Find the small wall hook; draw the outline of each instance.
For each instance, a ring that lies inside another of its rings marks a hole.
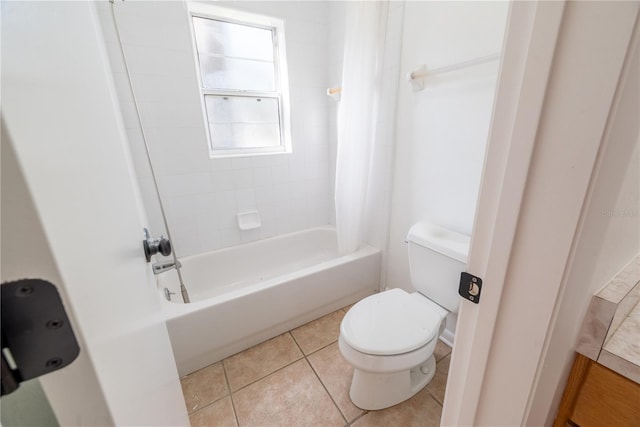
[[[407,73],[407,80],[409,81],[414,92],[420,91],[424,89],[425,85],[424,81],[424,77],[426,73],[426,66],[427,65],[423,64],[412,72]]]

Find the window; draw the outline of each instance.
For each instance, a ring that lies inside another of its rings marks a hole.
[[[203,109],[208,135],[210,158],[291,152],[288,106],[288,87],[284,43],[284,26],[281,20],[213,6],[192,3],[190,9]]]

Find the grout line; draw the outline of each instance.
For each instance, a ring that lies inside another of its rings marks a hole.
[[[230,394],[233,394],[269,376],[305,358],[304,354],[295,341],[295,339],[292,339],[300,351],[301,356],[280,367],[275,370],[240,387],[236,390],[232,390],[229,383],[229,388]],[[222,360],[221,362],[245,351],[250,350],[249,349],[236,353]],[[289,331],[284,333],[278,336],[289,334]],[[269,340],[262,342],[264,343],[271,340]],[[255,346],[262,344],[261,342]],[[250,347],[252,348],[256,346]],[[226,376],[226,369],[225,374]]]
[[[449,350],[446,354],[441,357],[439,358],[441,359],[436,359],[436,362],[439,362],[452,354],[452,348],[447,345],[447,347]]]
[[[433,393],[431,393],[431,390],[427,390],[427,392],[429,395],[429,397],[433,399],[438,405],[438,406],[442,407],[443,406],[442,402],[439,401],[438,398],[433,395]]]
[[[343,418],[347,426],[350,424],[345,415],[340,408],[322,380],[320,376],[313,366],[309,360],[305,357],[305,359],[310,368],[317,378],[323,388],[329,397],[336,408]]]
[[[196,410],[189,412],[189,409],[187,408],[189,416],[198,412],[214,404],[219,402],[225,398],[230,396],[232,395],[228,394],[217,399],[202,406],[197,408]]]
[[[237,426],[241,426],[238,419],[237,412],[235,407],[235,403],[233,397],[233,393],[231,389],[230,384],[226,370],[226,368],[223,363],[224,359],[220,361],[220,362],[222,366],[226,384],[229,392],[229,396],[231,400],[232,407],[234,414],[235,421]]]
[[[294,360],[287,364],[255,380],[245,385],[244,385],[236,390],[231,392],[232,395],[262,380],[267,378],[284,369],[300,361],[305,359],[305,357],[304,356]]]
[[[191,412],[187,406],[187,411],[189,416],[201,410],[221,401],[222,400],[227,397],[231,397],[231,391],[225,369],[222,361],[218,361],[204,368],[194,371],[194,373],[207,368],[218,363],[220,363],[223,369],[224,374],[228,392],[222,396],[192,411]],[[185,400],[185,407],[186,405],[186,398]],[[184,398],[184,392],[183,394],[183,400]],[[234,416],[235,414],[235,408],[234,410]],[[233,405],[233,399],[232,402]]]
[[[364,410],[364,412],[358,416],[347,425],[351,426],[357,421],[363,417],[371,411],[367,410]]]
[[[431,397],[439,406],[443,407],[443,403],[439,401],[439,399],[431,392],[432,391],[428,389],[426,390],[430,398]]]
[[[315,350],[314,350],[308,354],[303,355],[306,357],[307,357],[312,355],[320,351],[325,349],[330,346],[338,342],[337,338],[336,340],[332,341],[329,343]]]
[[[291,333],[291,331],[286,332],[289,334],[300,351],[304,358],[306,356],[304,352],[299,344],[296,339],[294,335],[294,334]]]
[[[232,392],[231,393],[232,395],[262,380],[267,378],[288,367],[295,363],[296,363],[304,359],[304,357],[297,359],[277,369],[270,373],[243,386]]]

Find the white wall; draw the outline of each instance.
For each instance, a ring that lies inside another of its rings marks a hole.
[[[200,105],[196,68],[192,51],[188,18],[184,1],[115,2],[116,15],[139,106],[175,249],[179,257],[329,223],[329,202],[333,194],[329,185],[328,102],[325,91],[328,86],[328,4],[324,2],[222,2],[218,4],[284,19],[291,95],[293,154],[258,156],[228,159],[209,159],[205,127]],[[104,1],[99,8],[128,134],[152,232],[157,235],[164,231],[127,80],[108,4]],[[258,230],[240,231],[237,225],[237,212],[258,209],[263,225]]]
[[[398,100],[395,163],[386,286],[390,288],[398,287],[411,291],[407,253],[404,241],[408,230],[413,223],[422,220],[430,220],[442,226],[467,234],[471,233],[494,95],[498,65],[496,62],[426,79],[424,91],[413,92],[408,82],[401,77]],[[504,2],[406,2],[401,65],[402,76],[423,64],[431,69],[495,53],[501,51],[508,4]],[[448,330],[455,324],[454,320],[448,322]]]
[[[549,345],[544,358],[544,364],[533,397],[527,425],[550,425],[554,419],[574,357],[577,340],[583,320],[593,295],[614,276],[630,260],[640,252],[640,131],[638,120],[640,113],[640,45],[636,42],[635,48],[630,51],[633,56],[627,79],[621,83],[618,89],[619,98],[613,109],[609,124],[609,132],[605,137],[592,182],[589,197],[584,207],[577,237],[574,244],[573,255],[567,267],[565,288],[560,300],[555,327],[550,332]]]

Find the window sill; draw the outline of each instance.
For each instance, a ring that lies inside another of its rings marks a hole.
[[[209,151],[209,159],[222,159],[229,158],[248,157],[259,156],[274,155],[291,154],[293,150],[281,147],[276,150],[253,149],[233,150],[223,150]]]

